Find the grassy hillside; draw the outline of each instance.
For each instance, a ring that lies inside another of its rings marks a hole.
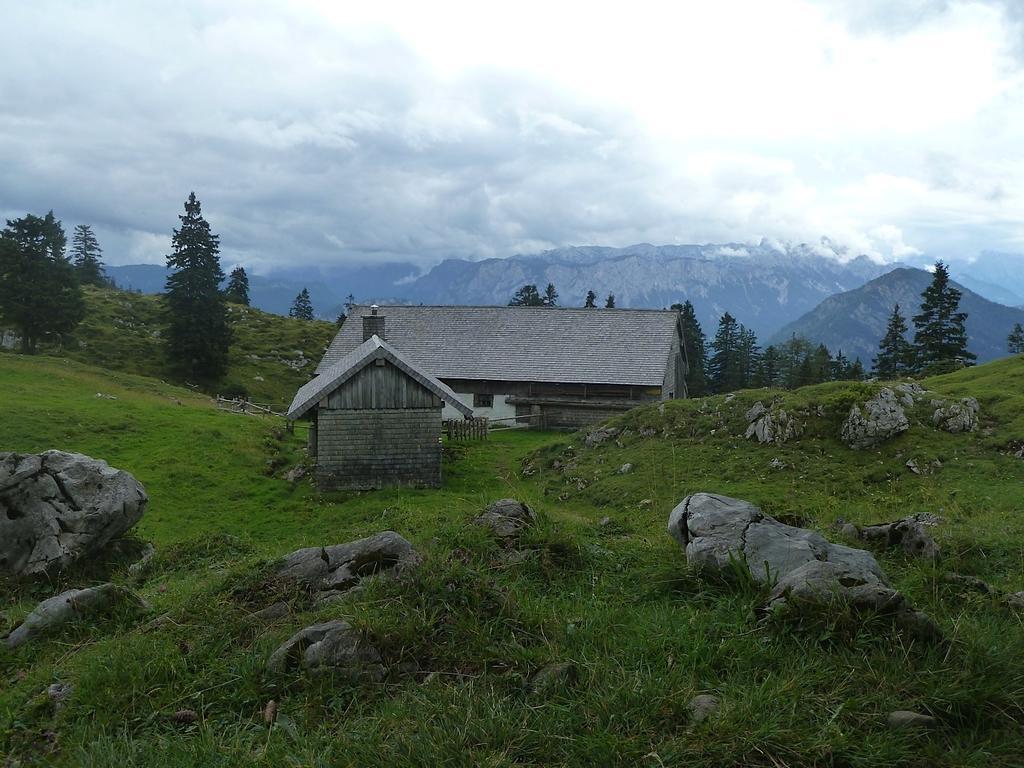
[[[280,476],[300,456],[301,435],[287,436],[275,421],[216,412],[204,398],[149,379],[51,360],[0,356],[0,446],[29,452],[54,447],[84,451],[134,472],[150,491],[152,505],[137,532],[159,548],[154,574],[136,587],[155,608],[141,623],[120,615],[0,655],[0,753],[26,765],[374,765],[1013,766],[1024,762],[1024,633],[1020,617],[984,595],[964,594],[941,581],[947,570],[978,575],[1005,589],[1024,589],[1024,462],[1004,449],[1024,437],[1024,359],[1007,360],[926,382],[944,396],[976,395],[983,405],[983,430],[968,436],[936,433],[924,422],[878,451],[851,452],[834,439],[840,413],[872,387],[830,384],[789,393],[752,392],[632,411],[614,422],[629,432],[589,449],[580,436],[507,431],[486,442],[449,447],[443,490],[321,494],[304,482],[293,486]],[[761,591],[716,584],[686,570],[684,556],[664,532],[668,512],[685,494],[699,489],[750,498],[774,514],[798,517],[834,540],[833,520],[881,521],[925,510],[948,518],[936,531],[946,556],[933,566],[887,551],[878,557],[896,585],[941,624],[951,643],[924,647],[895,634],[885,621],[797,626],[758,623],[754,613]],[[290,596],[293,613],[276,621],[253,621],[251,612],[273,600],[257,578],[267,561],[301,546],[339,542],[385,529],[402,532],[426,558],[411,579],[375,585],[339,606],[315,609],[299,595]],[[389,662],[416,670],[378,684],[265,673],[268,654],[300,627],[339,616],[366,630]],[[738,438],[749,404],[774,397],[812,413],[806,437],[779,449]],[[486,501],[512,495],[536,506],[542,521],[518,553],[499,547],[469,521]],[[50,585],[11,585],[3,610],[13,624],[40,598],[85,576]],[[894,709],[918,709],[940,718],[933,732],[887,730],[885,714]],[[577,678],[536,692],[527,680],[548,662],[574,662]],[[685,703],[697,692],[721,696],[721,714],[702,725],[690,722]],[[65,706],[55,713],[42,692],[57,679],[76,686]],[[913,476],[903,465],[910,456],[943,461],[937,474]],[[276,724],[268,729],[260,713],[271,698],[280,705]],[[197,711],[198,722],[178,725],[169,716],[182,707]],[[122,568],[112,578],[131,584]],[[615,473],[627,461],[634,472]]]
[[[287,405],[297,388],[309,379],[336,330],[334,324],[320,321],[307,322],[265,313],[257,309],[238,305],[229,305],[234,341],[230,351],[229,366],[223,385],[243,386],[255,402],[272,402],[279,406]],[[166,379],[170,375],[161,339],[164,324],[160,297],[86,286],[84,290],[87,308],[86,318],[62,348],[43,347],[43,352],[111,369]]]

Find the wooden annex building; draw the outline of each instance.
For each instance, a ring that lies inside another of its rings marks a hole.
[[[531,307],[411,306],[394,305],[383,309],[355,306],[329,347],[316,372],[321,376],[363,343],[365,325],[432,376],[444,383],[462,405],[472,408],[474,415],[498,422],[545,428],[579,428],[611,417],[645,402],[686,397],[686,368],[680,314],[673,310],[597,309]],[[460,409],[446,399],[444,419],[461,419]]]
[[[366,339],[325,368],[297,392],[286,417],[292,421],[308,416],[311,420],[309,448],[316,461],[316,481],[323,489],[363,489],[393,486],[439,487],[441,483],[441,448],[442,408],[446,405],[462,416],[472,416],[472,409],[463,404],[447,386],[426,372],[374,333],[375,315],[366,317]]]

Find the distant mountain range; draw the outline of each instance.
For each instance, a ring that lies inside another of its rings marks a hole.
[[[754,246],[740,244],[663,246],[641,244],[623,248],[591,246],[562,248],[535,255],[477,261],[446,260],[421,275],[412,264],[395,263],[376,266],[298,268],[250,278],[252,303],[265,311],[285,314],[301,289],[308,286],[317,315],[332,319],[338,315],[349,292],[362,302],[428,304],[504,305],[523,284],[556,285],[563,306],[582,306],[588,289],[597,292],[601,306],[609,293],[614,293],[618,307],[661,308],[690,298],[704,327],[713,328],[725,310],[763,336],[815,307],[825,297],[854,288],[892,267],[861,257],[843,262],[808,246],[776,247],[764,243]],[[162,291],[168,272],[160,265],[109,266],[107,272],[120,286],[150,293]]]
[[[335,320],[350,293],[361,303],[503,305],[523,284],[555,285],[562,306],[581,306],[588,290],[596,291],[600,307],[609,293],[615,293],[617,307],[660,308],[690,299],[707,334],[712,336],[722,313],[727,310],[764,340],[784,338],[795,331],[870,361],[894,300],[915,308],[928,273],[915,269],[910,279],[902,265],[881,264],[862,255],[852,258],[827,240],[817,245],[776,245],[763,241],[759,244],[661,245],[639,244],[622,248],[595,246],[566,247],[537,254],[474,261],[447,259],[422,274],[413,263],[385,263],[377,265],[289,267],[266,276],[250,275],[252,304],[266,311],[286,315],[296,294],[308,287],[316,315]],[[1024,255],[985,253],[973,261],[949,259],[952,275],[965,290],[965,308],[973,314],[970,326],[984,360],[1001,354],[1005,320],[1013,310],[993,303],[1024,305]],[[168,272],[162,265],[130,265],[106,269],[120,286],[150,293],[162,292]],[[836,297],[863,288],[868,291],[862,303],[845,304]],[[899,275],[879,284],[876,280],[892,270]]]
[[[859,288],[829,297],[812,310],[784,327],[765,343],[780,343],[794,334],[826,345],[834,352],[839,348],[850,360],[859,357],[867,368],[876,354],[894,304],[899,303],[913,334],[912,316],[920,311],[921,294],[931,281],[931,274],[923,269],[898,268],[868,282]],[[1024,309],[1010,307],[990,301],[961,284],[955,284],[962,292],[960,308],[969,315],[966,324],[969,340],[969,349],[978,356],[978,363],[1007,355],[1006,338],[1015,323],[1024,323]]]

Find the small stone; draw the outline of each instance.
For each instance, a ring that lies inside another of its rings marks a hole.
[[[495,536],[502,539],[510,539],[518,536],[526,529],[534,525],[536,521],[536,514],[529,506],[514,499],[501,499],[490,504],[475,520],[476,524],[482,525],[490,529]]]
[[[916,712],[907,710],[898,710],[892,712],[888,715],[887,722],[889,728],[894,730],[915,729],[923,729],[932,727],[938,723],[937,719],[931,716]]]
[[[382,680],[385,672],[379,651],[363,639],[362,634],[343,621],[336,620],[307,627],[299,631],[274,652],[268,662],[268,672],[283,673],[297,665],[313,672],[331,672],[347,674],[352,679]]]
[[[1020,611],[1024,611],[1024,590],[1006,595],[1003,600],[1004,604],[1009,608]]]
[[[942,580],[947,583],[953,584],[987,594],[994,594],[996,591],[992,586],[978,577],[963,575],[956,573],[948,573],[943,575]]]
[[[605,527],[609,526],[612,522],[612,520],[609,516],[605,516],[597,523],[601,527]]]
[[[912,458],[907,461],[905,465],[912,473],[920,475],[922,473],[915,460]]]
[[[536,672],[530,679],[530,688],[533,693],[553,692],[557,689],[561,689],[575,682],[578,678],[578,670],[574,662],[559,662],[546,665]]]
[[[266,704],[263,710],[263,718],[264,722],[267,726],[271,726],[276,720],[278,709],[278,705],[275,700],[271,699]]]
[[[626,462],[617,470],[617,474],[622,475],[633,472],[634,464]]]
[[[772,459],[769,463],[769,467],[776,470],[781,470],[786,469],[788,465],[777,457]]]
[[[690,713],[691,720],[694,724],[703,722],[716,713],[720,707],[720,699],[714,695],[702,694],[693,697],[688,703],[687,707]]]
[[[288,603],[282,601],[273,604],[250,615],[250,619],[259,622],[272,622],[285,617],[291,612]]]
[[[55,713],[63,707],[64,703],[73,691],[73,686],[68,683],[57,682],[50,685],[47,689],[46,694],[53,707]]]
[[[642,508],[650,507],[653,503],[653,499],[642,499],[637,505]]]

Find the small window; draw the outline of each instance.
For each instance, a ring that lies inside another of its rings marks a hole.
[[[488,408],[493,407],[493,394],[473,394],[473,408]]]

